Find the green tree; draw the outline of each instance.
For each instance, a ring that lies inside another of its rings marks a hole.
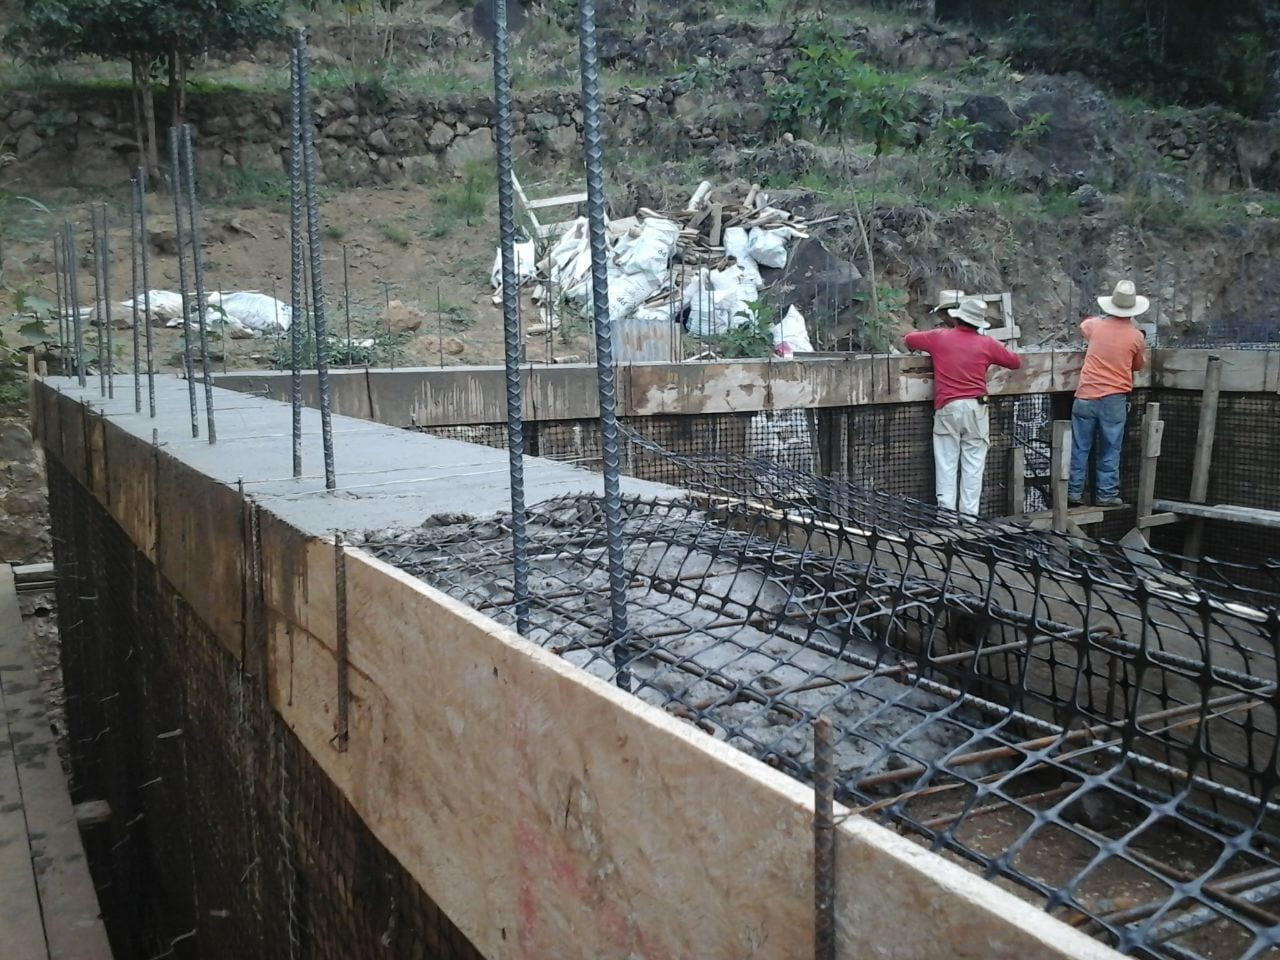
[[[11,52],[34,62],[53,63],[84,57],[126,61],[131,65],[136,139],[148,170],[155,176],[159,168],[159,151],[153,91],[155,84],[167,71],[172,125],[180,124],[185,112],[186,73],[193,58],[209,53],[226,53],[251,47],[281,33],[283,0],[18,0],[17,14],[4,37],[4,46]]]

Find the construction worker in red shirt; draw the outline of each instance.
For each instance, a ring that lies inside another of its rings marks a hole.
[[[933,438],[936,499],[941,508],[970,516],[977,516],[990,437],[987,397],[987,371],[992,364],[1013,370],[1020,368],[1020,358],[995,340],[981,335],[989,326],[986,302],[979,298],[967,298],[945,312],[957,321],[952,328],[910,333],[903,339],[907,349],[928,353],[933,361],[935,382]]]
[[[1143,368],[1146,362],[1145,337],[1131,319],[1146,312],[1151,304],[1147,297],[1137,295],[1135,285],[1126,279],[1117,283],[1112,295],[1097,298],[1104,315],[1086,318],[1079,327],[1087,348],[1072,412],[1072,452],[1067,494],[1069,505],[1083,505],[1090,452],[1095,452],[1095,503],[1099,506],[1119,506],[1120,457],[1127,418],[1128,397],[1133,388],[1133,373]]]

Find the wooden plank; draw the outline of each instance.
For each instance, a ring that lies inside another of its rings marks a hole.
[[[17,681],[0,682],[0,940],[6,960],[44,960],[48,958],[21,788],[17,770],[17,751],[6,720],[10,709],[4,687]],[[23,634],[10,568],[0,565],[0,666],[7,667],[11,649]],[[0,672],[0,681],[6,681],[8,669]]]
[[[10,741],[22,745],[13,755],[25,813],[25,833],[30,839],[28,870],[33,867],[49,960],[110,960],[111,954],[72,805],[48,720],[39,679],[20,618],[11,568],[0,564],[0,637],[4,707]]]
[[[1067,492],[1070,464],[1071,421],[1055,421],[1053,425],[1051,459],[1052,529],[1058,532],[1067,532],[1069,506]]]
[[[1010,516],[1020,516],[1026,512],[1025,488],[1026,465],[1025,450],[1022,446],[1014,446],[1010,452],[1009,482],[1008,480],[1009,500],[1007,509]]]
[[[587,202],[588,195],[584,192],[546,198],[524,201],[525,210],[537,210],[569,205],[574,205]]]
[[[1274,529],[1280,529],[1280,511],[1267,510],[1233,505],[1213,504],[1198,504],[1180,501],[1162,500],[1154,500],[1154,507],[1158,510],[1171,512],[1183,516],[1240,523]]]
[[[1150,515],[1138,518],[1136,524],[1137,528],[1141,530],[1153,527],[1179,522],[1182,518],[1175,513],[1154,513]]]
[[[1152,514],[1158,459],[1161,451],[1164,423],[1160,418],[1160,405],[1156,403],[1149,403],[1146,408],[1141,429],[1141,457],[1137,506],[1137,517],[1139,521]]]
[[[1202,390],[1205,384],[1206,360],[1209,351],[1188,349],[1154,351],[1152,385],[1168,389],[1189,390]],[[1221,389],[1228,392],[1263,392],[1268,384],[1269,351],[1227,350],[1215,350],[1211,352],[1221,357],[1224,366]]]
[[[1192,503],[1204,503],[1207,499],[1210,475],[1210,467],[1216,435],[1216,426],[1222,379],[1222,361],[1219,356],[1210,354],[1206,361],[1204,388],[1201,399],[1201,404],[1189,499]],[[1196,559],[1200,557],[1204,526],[1203,518],[1194,518],[1189,526],[1184,540],[1183,555],[1189,559],[1183,563],[1184,572],[1194,575],[1197,570]]]
[[[273,703],[366,823],[484,955],[494,958],[664,956],[787,960],[813,950],[811,790],[531,644],[437,591],[354,550],[348,556],[352,706],[349,751],[331,751],[334,662],[331,637],[288,625],[299,613],[319,630],[331,632],[332,546],[298,537],[274,522],[263,528],[271,634]],[[905,957],[934,956],[937,943],[981,942],[985,959],[1116,957],[1109,949],[863,817],[838,826],[837,919],[842,956],[863,956],[888,941]]]

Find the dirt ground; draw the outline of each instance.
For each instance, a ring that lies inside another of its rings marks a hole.
[[[325,189],[321,207],[323,264],[329,332],[342,337],[346,330],[343,253],[347,256],[352,334],[357,339],[386,331],[389,317],[401,343],[394,356],[379,356],[380,362],[431,366],[501,362],[503,351],[501,310],[493,305],[489,275],[498,241],[494,199],[486,190],[484,213],[464,218],[452,208],[451,184],[408,185]],[[64,190],[8,201],[2,228],[4,284],[0,292],[0,332],[14,343],[18,328],[32,319],[31,305],[55,301],[51,236],[65,218],[78,224],[80,245],[79,286],[82,307],[94,302],[88,204],[105,201],[110,212],[110,291],[113,302],[126,298],[131,287],[128,212],[119,198],[86,198],[83,193]],[[280,198],[210,202],[202,212],[205,284],[208,291],[256,290],[289,301],[290,254],[288,205]],[[148,197],[150,289],[179,290],[178,263],[175,253],[172,199],[164,193]],[[216,343],[209,351],[216,364],[230,369],[267,367],[279,358],[281,347],[270,336]],[[528,360],[535,362],[586,356],[585,331],[568,327],[549,337],[539,333],[526,337]],[[158,370],[179,370],[181,361],[181,331],[155,327],[153,352]],[[117,328],[111,337],[118,370],[127,372],[132,366],[132,331]],[[521,308],[526,328],[538,323],[537,309],[526,295]]]

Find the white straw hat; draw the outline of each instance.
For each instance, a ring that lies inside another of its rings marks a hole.
[[[937,297],[936,304],[930,312],[937,312],[946,309],[956,308],[965,297],[965,292],[962,290],[941,290]]]
[[[969,298],[961,301],[957,309],[951,309],[947,311],[949,315],[979,330],[989,329],[990,324],[986,318],[987,305],[984,300],[976,298]]]
[[[1136,289],[1134,283],[1128,280],[1122,280],[1116,284],[1112,296],[1104,296],[1096,299],[1100,306],[1108,315],[1119,317],[1134,317],[1144,313],[1149,309],[1150,303],[1148,297],[1136,295]]]

